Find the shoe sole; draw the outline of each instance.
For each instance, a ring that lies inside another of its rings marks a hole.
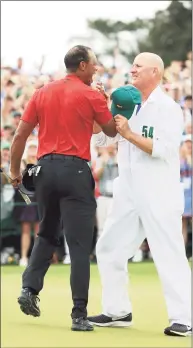
[[[32,315],[30,316],[38,317],[40,316],[40,312],[35,309],[27,299],[20,297],[19,299],[18,297],[18,302],[20,306],[21,311],[27,315]]]
[[[127,322],[119,321],[115,321],[108,323],[98,323],[89,321],[90,324],[93,325],[101,327],[129,327],[133,325],[133,322]]]
[[[165,333],[165,335],[172,336],[185,337],[192,336],[192,332],[189,332],[189,331],[185,333],[182,333],[174,331],[170,330],[172,331],[167,331],[169,332]]]
[[[85,331],[83,332],[88,331],[94,331],[94,328],[93,327],[89,329],[88,328],[84,329],[81,329],[77,327],[73,327],[72,326],[71,331]]]

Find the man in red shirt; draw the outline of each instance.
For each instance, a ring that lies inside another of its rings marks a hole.
[[[22,180],[20,172],[20,165],[27,138],[35,127],[39,124],[38,164],[41,168],[37,176],[34,176],[34,180],[40,220],[40,230],[34,244],[28,266],[23,274],[21,295],[18,299],[21,310],[26,314],[34,316],[40,316],[40,311],[37,302],[37,296],[43,287],[44,277],[50,265],[51,259],[58,242],[58,234],[60,221],[62,220],[71,257],[71,276],[70,280],[73,300],[72,316],[72,330],[81,331],[92,331],[93,327],[89,323],[87,319],[87,308],[90,271],[89,257],[92,243],[96,210],[96,202],[94,196],[94,180],[90,169],[87,163],[90,159],[90,142],[93,130],[94,121],[101,126],[104,133],[113,137],[117,134],[115,124],[106,102],[104,95],[91,88],[92,78],[97,69],[97,60],[91,49],[84,46],[75,46],[67,52],[64,60],[68,75],[63,79],[50,83],[36,91],[27,106],[15,135],[11,148],[11,159],[10,172],[13,186],[18,187]]]

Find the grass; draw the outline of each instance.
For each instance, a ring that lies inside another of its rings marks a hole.
[[[147,263],[135,264],[129,263],[130,278],[131,286],[130,293],[133,306],[134,325],[129,328],[95,328],[95,332],[73,332],[70,330],[71,322],[70,314],[72,305],[69,280],[70,267],[65,265],[52,265],[45,279],[44,289],[41,294],[41,318],[35,318],[26,316],[21,312],[17,303],[17,298],[20,293],[22,268],[15,266],[8,266],[2,267],[1,276],[1,348],[32,347],[87,347],[91,348],[96,347],[163,347],[191,347],[191,341],[190,337],[186,338],[170,337],[164,335],[163,330],[168,324],[167,314],[161,286],[153,263]],[[90,315],[101,313],[101,288],[97,265],[91,265],[91,272],[90,296],[88,310]]]

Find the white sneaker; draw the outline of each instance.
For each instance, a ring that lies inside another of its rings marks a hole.
[[[71,263],[70,255],[66,255],[63,261],[63,264],[67,264],[66,265],[68,264],[72,264]]]
[[[132,259],[132,262],[142,262],[143,260],[143,253],[141,249],[139,249]]]
[[[26,258],[21,258],[19,262],[19,265],[23,267],[26,267],[28,263],[28,259]]]

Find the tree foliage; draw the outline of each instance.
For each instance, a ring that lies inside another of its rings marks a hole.
[[[131,22],[125,23],[121,21],[115,21],[99,19],[92,21],[88,21],[88,26],[104,35],[107,40],[111,40],[114,44],[114,48],[120,46],[120,40],[119,36],[120,32],[125,31],[131,32],[135,35],[136,33],[137,46],[136,50],[129,52],[121,48],[120,52],[129,58],[127,59],[132,59],[137,54],[144,51],[150,51],[159,54],[165,62],[166,66],[169,65],[172,60],[185,60],[187,53],[192,50],[192,18],[191,1],[186,1],[172,0],[167,9],[163,11],[158,11],[153,18],[146,20],[138,18]],[[142,29],[146,29],[146,33],[141,39],[138,34]],[[113,55],[113,48],[112,53]]]

